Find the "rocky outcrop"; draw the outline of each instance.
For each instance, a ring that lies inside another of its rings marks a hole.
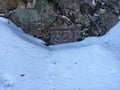
[[[9,11],[15,9],[16,9],[16,12],[12,13],[10,16],[10,17],[18,26],[22,27],[25,32],[30,34],[38,38],[40,38],[47,42],[47,44],[56,44],[70,42],[78,41],[82,40],[86,37],[91,36],[99,36],[103,35],[113,26],[117,23],[119,19],[118,18],[120,14],[120,0],[20,0],[16,2],[16,0],[12,0],[17,4],[11,4],[9,3],[7,4],[3,2],[0,0],[0,3],[2,2],[4,4],[0,4],[0,12],[0,13],[4,13],[6,9]],[[5,6],[2,9],[1,7]],[[9,1],[11,0],[7,0]]]
[[[0,13],[7,13],[8,12],[16,9],[18,5],[18,1],[16,0],[0,0]]]

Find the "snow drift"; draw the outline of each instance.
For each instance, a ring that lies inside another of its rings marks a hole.
[[[120,42],[119,38],[120,34],[119,27],[120,29],[120,22],[109,31],[105,36],[101,37],[90,37],[81,42],[78,42],[47,47],[43,45],[41,40],[36,39],[31,36],[27,35],[24,33],[10,21],[8,24],[8,20],[3,18],[0,18],[0,90],[119,90],[120,88],[120,60]]]

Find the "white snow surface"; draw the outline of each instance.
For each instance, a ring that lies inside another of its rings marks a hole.
[[[120,41],[119,36],[120,38],[120,22],[116,25],[105,35],[101,37],[90,37],[80,42],[71,43],[67,44],[63,44],[54,46],[44,46],[42,41],[38,39],[36,39],[29,35],[27,35],[21,30],[12,23],[11,20],[8,24],[8,20],[3,18],[0,18],[0,90],[120,90]]]

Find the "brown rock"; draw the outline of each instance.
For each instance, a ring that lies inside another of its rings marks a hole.
[[[16,0],[7,0],[6,2],[6,6],[9,11],[14,10],[16,9],[18,5],[18,1]]]
[[[16,9],[18,5],[18,1],[16,0],[5,0],[7,1],[3,0],[0,0],[0,13],[5,13]]]

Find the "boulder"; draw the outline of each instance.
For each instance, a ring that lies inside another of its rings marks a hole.
[[[50,44],[52,40],[52,44],[53,44],[55,39],[60,41],[55,41],[56,42],[59,44],[60,43],[64,42],[62,43],[70,42],[79,41],[89,36],[101,36],[108,32],[110,29],[112,27],[117,23],[119,19],[118,18],[120,14],[120,0],[17,0],[0,0],[0,13],[5,13],[13,10],[17,10],[9,16],[14,23],[22,28],[25,32],[43,40],[49,44]],[[57,38],[51,40],[52,37]],[[63,40],[63,36],[64,37],[66,38]],[[53,35],[53,33],[55,34],[56,32],[56,35]],[[64,41],[65,40],[67,40],[69,41]],[[72,40],[71,38],[72,35]],[[71,33],[71,37],[70,35]]]

